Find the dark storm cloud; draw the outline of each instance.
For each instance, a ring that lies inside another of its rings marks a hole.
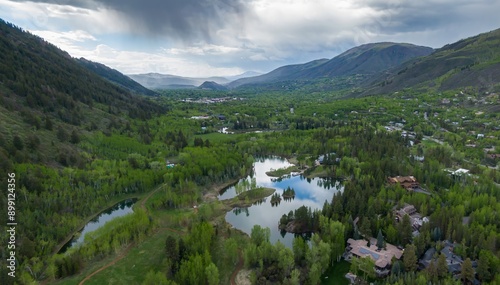
[[[51,4],[64,5],[95,10],[101,8],[109,9],[119,12],[136,32],[157,36],[163,36],[179,38],[184,40],[199,39],[209,40],[214,34],[218,30],[229,25],[236,26],[241,25],[246,11],[246,6],[242,0],[145,0],[141,1],[135,0],[30,0],[29,2],[34,2]],[[15,2],[28,2],[24,0],[15,0]]]

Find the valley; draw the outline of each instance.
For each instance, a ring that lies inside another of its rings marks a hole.
[[[74,59],[52,45],[5,22],[0,22],[0,155],[1,185],[7,185],[7,173],[17,174],[17,278],[10,278],[4,265],[0,270],[0,284],[237,284],[239,279],[251,284],[348,284],[347,273],[358,284],[497,284],[500,280],[500,188],[499,161],[500,139],[500,85],[497,79],[500,37],[497,30],[433,50],[419,46],[384,43],[357,47],[335,58],[279,68],[271,73],[233,81],[222,88],[214,83],[201,88],[148,90],[116,71],[82,59]],[[135,199],[131,210],[83,235],[84,243],[60,252],[61,247],[88,222],[111,206],[128,199]],[[394,254],[388,263],[379,252]],[[2,207],[7,204],[7,194],[1,192]],[[5,231],[0,234],[1,241],[9,239]],[[2,257],[7,256],[7,249],[2,246]],[[366,246],[349,247],[369,242]]]

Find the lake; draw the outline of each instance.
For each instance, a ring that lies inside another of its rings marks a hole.
[[[290,248],[295,234],[286,233],[282,234],[278,228],[278,224],[281,216],[297,209],[303,205],[312,209],[322,209],[325,201],[331,202],[333,195],[338,191],[342,191],[343,187],[339,181],[332,179],[315,178],[311,179],[306,178],[300,175],[294,176],[289,175],[279,179],[267,176],[266,173],[272,169],[284,168],[293,165],[283,159],[274,157],[271,158],[257,159],[254,163],[254,168],[253,173],[244,179],[240,180],[240,186],[243,180],[250,182],[252,178],[257,186],[267,187],[276,189],[276,193],[282,194],[284,189],[291,186],[295,191],[295,198],[288,201],[283,200],[276,206],[272,206],[270,202],[270,197],[266,198],[263,203],[259,203],[247,208],[236,208],[226,214],[226,221],[234,227],[246,233],[250,234],[253,226],[257,224],[263,227],[268,227],[272,230],[270,239],[273,244],[279,240]],[[219,200],[229,199],[236,196],[236,190],[237,186],[231,186],[220,193]]]
[[[94,231],[101,227],[107,222],[117,217],[123,216],[129,213],[132,213],[133,211],[132,207],[137,200],[138,199],[128,199],[123,201],[122,201],[107,209],[101,213],[84,226],[84,228],[67,243],[62,247],[59,253],[64,253],[69,249],[73,247],[77,246],[83,243],[85,234],[89,232]]]

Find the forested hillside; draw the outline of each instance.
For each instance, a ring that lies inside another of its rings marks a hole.
[[[203,285],[232,284],[238,279],[251,284],[347,284],[346,273],[353,272],[356,284],[500,284],[500,178],[498,174],[500,141],[500,86],[494,77],[487,91],[476,85],[442,92],[408,88],[376,96],[346,99],[343,92],[323,91],[307,92],[300,88],[271,91],[198,89],[161,91],[159,97],[142,97],[134,95],[83,67],[65,53],[44,41],[2,21],[0,28],[0,185],[7,185],[7,173],[14,173],[16,221],[16,279],[7,275],[8,267],[0,266],[0,284],[186,284]],[[271,180],[277,184],[293,178],[305,186],[314,179],[324,186],[318,196],[306,192],[283,195],[282,205],[293,205],[284,198],[305,202],[277,218],[272,229],[254,223],[247,233],[227,219],[228,214],[272,220],[271,213],[255,211],[254,206],[269,204],[274,214],[279,189],[271,189],[257,183],[256,162],[268,159],[281,159],[293,167],[271,171],[284,174]],[[84,236],[82,243],[63,252],[59,250],[92,219],[118,202],[137,198],[133,212],[114,219]],[[371,242],[378,249],[362,258],[352,256],[346,261],[349,241]],[[301,224],[303,232],[291,236],[290,244],[270,241],[270,232],[280,230],[279,235],[286,236],[288,228],[279,224]],[[402,253],[381,269],[374,264],[388,245]],[[419,213],[422,223],[412,223],[408,215],[400,216],[398,209],[409,206]],[[409,176],[414,183],[409,187],[391,178]],[[8,203],[7,191],[2,191],[0,204],[5,214]],[[234,185],[235,197],[224,199],[219,196]],[[9,232],[3,230],[0,234],[1,241],[9,240]],[[309,205],[312,200],[323,205],[313,210]],[[10,253],[2,246],[0,255],[5,259]],[[335,191],[326,200],[322,194],[329,191]],[[330,84],[328,79],[314,84]],[[7,225],[7,215],[0,220]]]
[[[106,79],[131,92],[143,95],[152,96],[157,96],[158,94],[153,91],[148,89],[116,70],[99,63],[90,61],[83,58],[77,59],[78,63]]]
[[[253,86],[263,84],[279,84],[279,83],[293,80],[300,81],[310,81],[310,84],[314,84],[318,80],[325,79],[343,78],[355,75],[362,75],[367,76],[379,73],[391,67],[397,66],[406,61],[413,58],[428,55],[434,50],[432,48],[399,43],[374,43],[372,44],[367,44],[352,48],[337,56],[329,60],[325,59],[321,59],[302,64],[284,66],[276,69],[266,74],[253,77],[239,79],[228,84],[229,88],[234,88],[248,86]]]
[[[372,88],[368,88],[365,94],[378,94],[397,91],[409,87],[414,87],[443,90],[447,90],[469,86],[476,86],[484,90],[489,88],[498,82],[494,79],[499,77],[500,73],[500,51],[498,47],[500,43],[500,28],[493,31],[458,41],[444,46],[428,56],[412,60],[400,66],[398,66],[370,81],[371,84],[377,84]]]

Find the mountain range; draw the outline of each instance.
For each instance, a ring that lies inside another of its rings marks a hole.
[[[451,44],[446,45],[427,56],[415,58],[378,74],[362,85],[365,89],[362,94],[379,94],[397,91],[406,88],[415,87],[434,88],[440,90],[449,90],[469,86],[473,86],[488,90],[492,85],[498,84],[498,78],[500,78],[500,29],[474,36]]]
[[[251,85],[292,80],[312,80],[346,76],[358,74],[371,75],[398,65],[410,59],[428,55],[434,52],[432,48],[406,44],[383,42],[385,43],[375,43],[362,45],[351,49],[329,60],[325,59],[319,59],[304,64],[290,65],[278,68],[266,74],[254,77],[240,79],[232,82],[228,85],[231,89],[246,85]]]
[[[71,66],[78,65],[99,78],[111,83],[116,87],[125,89],[130,93],[152,96],[158,95],[152,89],[195,88],[218,90],[248,88],[279,89],[286,85],[296,88],[317,88],[317,84],[324,90],[347,90],[356,95],[367,95],[394,92],[404,88],[416,87],[435,88],[443,90],[466,86],[490,86],[500,74],[500,29],[451,43],[435,50],[429,47],[419,46],[411,44],[386,42],[366,44],[352,48],[337,56],[330,59],[318,59],[306,63],[282,66],[266,74],[247,72],[238,76],[198,78],[155,73],[123,75],[118,71],[101,64],[83,59],[73,59],[65,52],[58,50],[59,56],[64,58],[60,65],[71,61]],[[13,85],[19,85],[19,82],[7,81],[7,85]],[[47,46],[46,42],[37,37],[37,41]],[[35,36],[25,35],[26,39]]]

